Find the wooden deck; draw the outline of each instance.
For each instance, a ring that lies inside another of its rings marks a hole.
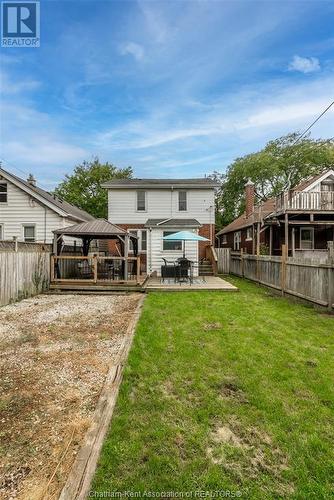
[[[194,284],[184,283],[176,283],[172,280],[161,282],[160,278],[154,277],[150,277],[144,285],[145,292],[157,291],[172,292],[201,291],[207,290],[210,291],[235,292],[238,291],[238,288],[226,281],[218,277],[214,276],[202,276],[198,278],[194,278]]]
[[[103,280],[95,282],[88,280],[63,280],[51,281],[50,286],[50,292],[65,292],[88,293],[98,293],[121,292],[141,292],[145,291],[143,287],[147,278],[147,275],[141,275],[138,282],[135,280],[128,281],[116,280]]]

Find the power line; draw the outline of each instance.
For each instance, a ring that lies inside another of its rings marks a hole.
[[[0,157],[0,163],[3,162],[4,164],[9,166],[20,172],[20,173],[25,175],[26,179],[30,174],[29,173],[24,171],[16,166],[12,163],[2,157],[1,159]],[[39,186],[43,189],[48,192],[50,191],[50,188],[46,186],[44,186],[39,182],[38,181]],[[1,164],[0,167],[1,169]]]
[[[305,135],[320,119],[334,104],[334,99],[326,108],[326,109],[322,111],[320,115],[311,123],[303,133],[298,136],[291,146],[294,146],[301,138],[305,136]],[[329,140],[331,140],[330,138]]]

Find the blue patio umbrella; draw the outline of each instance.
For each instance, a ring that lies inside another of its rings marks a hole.
[[[210,240],[197,234],[190,231],[181,231],[174,233],[167,236],[163,237],[164,240],[175,241],[183,241],[183,256],[185,259],[185,241],[210,241]]]

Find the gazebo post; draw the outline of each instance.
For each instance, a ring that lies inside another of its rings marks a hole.
[[[124,258],[125,256],[124,265],[124,280],[127,281],[128,279],[128,261],[129,243],[129,234],[127,234],[125,235],[124,244]]]

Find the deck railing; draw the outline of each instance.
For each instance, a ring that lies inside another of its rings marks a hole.
[[[119,257],[113,256],[99,256],[97,255],[83,256],[64,255],[60,256],[51,255],[51,282],[62,282],[105,283],[121,283],[133,282],[140,283],[140,256]]]
[[[279,211],[294,210],[301,211],[305,210],[326,211],[334,211],[334,191],[325,191],[303,192],[294,191],[292,192],[284,192],[276,198],[276,210]]]

